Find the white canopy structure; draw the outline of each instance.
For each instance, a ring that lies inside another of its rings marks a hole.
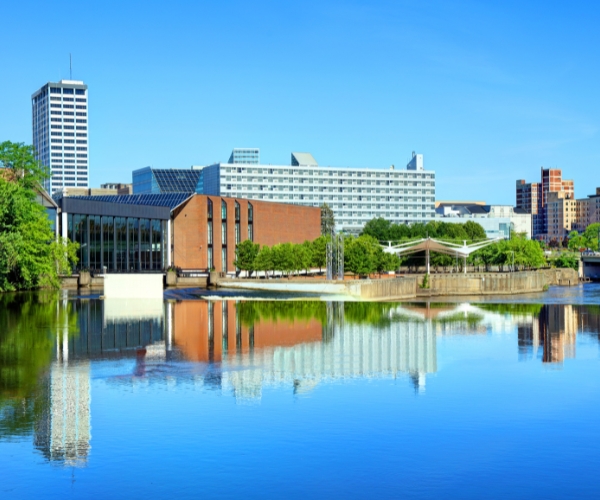
[[[419,240],[408,242],[393,246],[390,241],[387,247],[382,245],[385,252],[390,253],[394,253],[400,256],[425,251],[426,255],[426,271],[428,275],[430,271],[430,253],[431,251],[464,258],[464,271],[466,274],[466,259],[474,252],[491,244],[501,240],[501,238],[491,239],[468,245],[465,240],[463,245],[433,239],[428,237]]]

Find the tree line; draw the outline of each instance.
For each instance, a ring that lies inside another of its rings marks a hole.
[[[306,241],[300,244],[284,243],[271,246],[265,245],[261,246],[249,240],[242,241],[236,248],[236,256],[234,264],[239,271],[246,271],[250,277],[257,272],[264,272],[266,277],[273,276],[277,273],[288,276],[302,272],[309,273],[311,269],[318,268],[321,273],[327,264],[327,246],[331,241],[330,237],[323,235],[312,241]],[[401,260],[397,255],[385,253],[377,240],[369,236],[361,236],[357,237],[347,236],[344,240],[344,266],[346,271],[358,275],[366,275],[391,271],[399,268]]]

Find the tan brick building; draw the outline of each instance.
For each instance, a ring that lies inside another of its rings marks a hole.
[[[202,195],[194,195],[172,211],[172,243],[173,265],[182,269],[209,270],[213,267],[218,271],[227,272],[234,272],[235,249],[237,244],[248,239],[262,245],[270,246],[281,243],[301,243],[307,240],[315,240],[320,234],[320,208],[270,202]]]

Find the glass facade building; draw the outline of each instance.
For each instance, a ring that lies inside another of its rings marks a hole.
[[[145,204],[140,204],[142,197],[130,196],[67,197],[57,200],[61,209],[59,234],[79,244],[77,269],[87,269],[98,272],[140,272],[163,271],[168,265],[168,235],[171,209],[187,199],[189,195],[176,196],[172,195],[145,196]]]

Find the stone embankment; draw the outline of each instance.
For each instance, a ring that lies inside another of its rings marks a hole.
[[[263,280],[220,278],[215,284],[220,287],[256,290],[343,295],[364,300],[408,300],[423,296],[500,295],[543,292],[550,286],[572,286],[579,283],[577,272],[571,269],[553,269],[537,271],[525,271],[508,273],[431,274],[426,288],[422,287],[424,275],[411,275],[395,278],[336,281],[297,279],[281,279]]]

